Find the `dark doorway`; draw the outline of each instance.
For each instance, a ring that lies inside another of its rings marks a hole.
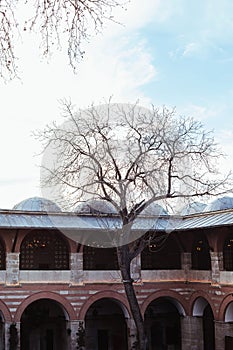
[[[205,307],[203,315],[203,324],[204,344],[204,350],[214,350],[215,348],[215,335],[214,322],[214,318],[212,310],[209,304]]]
[[[64,313],[61,306],[56,302],[52,300],[46,299],[41,299],[30,304],[25,310],[21,318],[21,343],[20,350],[66,350],[68,345],[67,340],[66,321]]]
[[[109,348],[109,330],[103,329],[105,330],[98,330],[98,349],[104,350],[108,350]]]
[[[145,313],[145,327],[148,341],[147,350],[165,350],[169,349],[176,350],[181,350],[181,336],[180,315],[176,307],[172,301],[168,299],[164,298],[159,298],[151,303],[148,307]]]
[[[233,348],[233,337],[227,336],[225,336],[225,350],[232,350]]]
[[[121,307],[118,302],[113,299],[108,298],[104,298],[97,301],[91,305],[86,314],[85,320],[86,340],[86,350],[128,350],[127,341],[127,327],[124,314]]]
[[[4,349],[5,339],[4,340],[5,336],[5,332],[4,331],[5,327],[5,323],[0,310],[0,349]]]
[[[53,329],[47,329],[46,332],[46,350],[54,349],[54,333]]]

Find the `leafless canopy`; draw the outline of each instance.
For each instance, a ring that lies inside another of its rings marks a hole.
[[[119,237],[116,246],[119,267],[125,291],[136,326],[138,337],[137,349],[146,350],[146,337],[142,315],[134,288],[131,272],[131,261],[152,241],[157,250],[165,243],[169,233],[163,230],[161,234],[150,228],[140,232],[140,236],[135,238],[133,228],[139,214],[152,203],[159,200],[169,200],[173,198],[190,198],[220,193],[226,190],[228,178],[220,179],[215,166],[216,159],[221,155],[211,133],[205,131],[202,124],[190,118],[176,116],[176,111],[165,108],[157,109],[153,107],[149,110],[138,106],[138,104],[130,105],[108,103],[98,107],[91,106],[88,110],[75,112],[74,107],[69,103],[63,102],[63,112],[67,120],[60,128],[56,125],[49,126],[38,135],[45,143],[45,153],[43,161],[42,186],[53,187],[55,194],[65,199],[71,199],[73,203],[86,198],[100,198],[112,204],[118,213],[117,220],[122,222],[117,233]],[[105,236],[101,234],[100,239],[105,241]],[[153,217],[153,222],[157,220]]]
[[[35,30],[40,35],[41,39],[42,55],[47,56],[56,51],[57,47],[64,47],[60,44],[65,42],[70,64],[74,70],[77,64],[84,53],[82,47],[83,41],[88,40],[92,31],[98,32],[102,27],[105,20],[113,20],[112,13],[113,7],[122,6],[125,1],[119,0],[43,0],[27,1],[0,0],[0,74],[2,78],[14,78],[17,74],[17,54],[15,51],[15,44],[21,36],[23,39],[23,33],[29,31]]]
[[[216,168],[216,161],[221,154],[211,132],[206,132],[201,123],[190,118],[177,116],[176,110],[170,110],[165,107],[158,109],[152,106],[151,110],[134,105],[109,103],[98,107],[92,106],[84,111],[80,110],[76,112],[71,104],[63,101],[63,111],[67,121],[60,127],[56,125],[49,126],[38,135],[45,143],[46,148],[43,165],[46,170],[42,185],[56,188],[56,195],[62,196],[62,200],[69,198],[73,203],[90,198],[101,198],[113,204],[125,223],[133,221],[150,203],[160,200],[169,200],[173,198],[188,198],[224,193],[228,184],[228,176],[222,179],[219,175]]]

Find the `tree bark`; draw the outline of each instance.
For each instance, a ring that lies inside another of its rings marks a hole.
[[[117,247],[117,253],[119,266],[121,273],[122,280],[127,298],[129,303],[130,309],[136,326],[138,339],[137,343],[133,349],[142,350],[146,350],[146,339],[144,327],[144,323],[141,311],[138,302],[133,284],[133,279],[131,278],[130,265],[131,262],[129,256],[129,248],[127,244],[123,246]]]

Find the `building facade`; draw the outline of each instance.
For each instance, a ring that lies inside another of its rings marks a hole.
[[[133,350],[136,339],[136,331],[122,283],[117,263],[115,248],[98,248],[74,242],[70,237],[78,231],[85,235],[92,230],[101,235],[101,230],[94,225],[95,215],[81,210],[79,213],[62,213],[57,206],[48,207],[49,202],[38,198],[28,200],[11,210],[0,210],[0,349],[7,350],[19,349],[24,350],[72,350],[76,349],[97,350]],[[184,215],[175,218],[176,224],[172,230],[159,229],[167,241],[159,248],[152,242],[132,263],[132,271],[136,293],[144,319],[148,340],[148,350],[191,350],[225,350],[233,349],[233,208],[212,210],[210,209],[199,213]],[[170,217],[163,212],[155,221],[169,221]],[[107,213],[106,218],[112,219],[112,213]]]

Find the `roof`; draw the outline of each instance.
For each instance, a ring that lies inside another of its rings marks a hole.
[[[32,228],[63,229],[73,229],[85,231],[86,230],[104,230],[118,228],[121,226],[121,221],[118,215],[103,215],[79,214],[67,212],[51,213],[31,211],[9,210],[0,210],[0,228]],[[181,216],[172,216],[166,215],[162,216],[138,217],[135,221],[133,227],[134,230],[172,230],[184,230],[215,227],[222,226],[233,225],[233,209],[227,209],[218,211]]]
[[[99,229],[112,229],[121,227],[121,221],[118,215],[105,215],[77,214],[68,212],[56,213],[37,212],[33,211],[5,210],[0,210],[0,228],[27,228],[70,229],[84,230]],[[167,217],[158,216],[160,217],[141,217],[135,220],[133,227],[136,230],[150,230],[148,229],[164,230],[168,223]]]
[[[19,203],[11,210],[0,210],[0,228],[41,228],[67,230],[72,229],[78,231],[111,230],[118,229],[122,227],[122,222],[113,205],[109,202],[99,199],[93,199],[80,203],[76,209],[72,212],[62,212],[58,205],[52,201],[48,199],[40,197],[31,197]],[[158,230],[168,232],[174,230],[185,230],[225,226],[233,225],[233,197],[226,197],[217,198],[206,206],[205,204],[197,202],[189,203],[183,210],[180,215],[169,215],[165,209],[157,203],[150,204],[138,217],[134,222],[132,228],[136,231]]]
[[[183,217],[182,221],[179,221],[178,225],[176,225],[176,230],[186,230],[193,229],[206,228],[224,226],[228,226],[233,225],[233,209],[227,209],[223,210],[196,214]]]

